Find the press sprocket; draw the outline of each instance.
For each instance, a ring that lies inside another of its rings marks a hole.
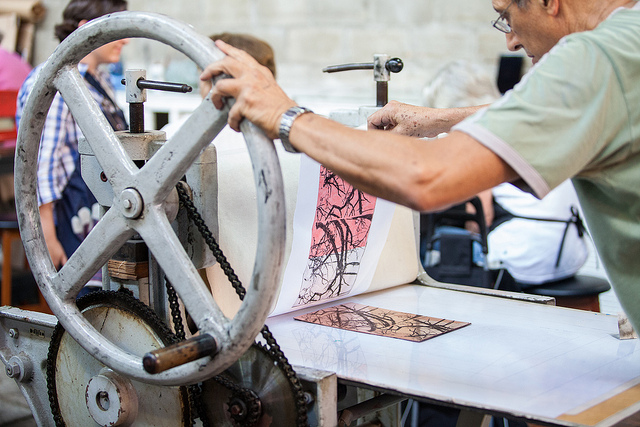
[[[254,344],[238,361],[225,371],[216,377],[202,383],[203,399],[208,418],[214,426],[228,427],[253,426],[257,427],[278,426],[297,426],[296,400],[289,381],[286,376],[262,345]],[[255,412],[256,406],[259,412]]]
[[[173,426],[191,426],[191,415],[187,388],[151,385],[129,379],[109,369],[81,347],[58,323],[52,335],[47,360],[47,379],[49,398],[56,426],[105,425],[115,425],[115,422],[136,420],[134,425]],[[151,348],[160,348],[175,342],[175,336],[150,308],[126,292],[98,291],[89,294],[77,300],[78,307],[84,317],[108,339],[120,345],[129,352],[140,357]]]

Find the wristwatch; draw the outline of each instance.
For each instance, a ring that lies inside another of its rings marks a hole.
[[[289,140],[289,134],[294,121],[301,115],[307,113],[314,113],[310,109],[303,107],[297,106],[291,108],[285,112],[282,116],[279,128],[279,137],[282,143],[285,150],[292,153],[298,153],[299,151],[294,148],[291,144]]]

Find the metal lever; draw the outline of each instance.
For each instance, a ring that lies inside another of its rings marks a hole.
[[[172,92],[187,93],[191,92],[193,90],[191,86],[185,84],[156,81],[147,80],[140,78],[136,83],[139,89],[148,89],[166,91]],[[123,84],[127,83],[123,78]]]
[[[374,57],[374,62],[368,63],[354,63],[324,67],[323,72],[330,73],[355,70],[374,70],[374,81],[376,81],[377,90],[376,99],[376,105],[379,107],[385,106],[388,101],[388,82],[390,79],[390,73],[399,73],[404,67],[403,61],[399,58],[393,58],[389,59],[389,55],[377,54]]]
[[[213,356],[218,351],[216,339],[207,334],[203,334],[177,343],[170,346],[149,352],[143,356],[143,366],[146,372],[153,374],[157,374],[207,356]]]
[[[125,79],[122,79],[121,83],[126,86],[126,99],[129,104],[130,118],[130,133],[144,133],[144,103],[146,100],[146,89],[185,93],[193,91],[191,86],[184,84],[146,80],[146,74],[145,70],[126,70],[125,75]]]
[[[331,73],[355,70],[370,70],[374,69],[374,65],[373,61],[368,63],[354,63],[338,65],[330,66],[324,68],[322,72]],[[403,61],[399,58],[391,58],[385,63],[385,67],[389,72],[398,73],[403,70]]]
[[[374,64],[372,63],[354,63],[338,65],[331,66],[325,67],[322,71],[326,73],[332,73],[345,71],[358,70],[368,70],[374,68]]]

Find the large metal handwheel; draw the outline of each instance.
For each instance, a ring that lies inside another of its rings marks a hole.
[[[182,52],[202,68],[223,56],[210,39],[198,34],[189,26],[162,15],[137,12],[120,12],[97,19],[79,28],[60,44],[42,69],[25,105],[16,147],[15,182],[19,225],[29,263],[40,288],[51,309],[65,329],[84,349],[114,371],[143,382],[165,385],[177,385],[198,382],[226,369],[250,347],[265,321],[279,286],[285,239],[284,192],[279,164],[274,145],[262,132],[246,121],[241,125],[251,156],[257,190],[259,243],[251,282],[240,310],[232,320],[227,319],[214,301],[171,227],[163,206],[166,198],[202,150],[226,124],[227,111],[217,111],[209,99],[205,99],[179,131],[140,170],[131,160],[89,92],[77,68],[78,62],[95,48],[119,39],[141,37],[162,42]],[[120,348],[101,335],[83,316],[76,306],[75,299],[82,287],[135,232],[142,237],[173,285],[202,334],[211,334],[217,341],[218,353],[155,375],[144,372],[141,358]],[[111,207],[64,266],[57,272],[48,253],[41,226],[36,193],[36,172],[40,137],[46,116],[56,91],[61,93],[110,183],[115,196]]]

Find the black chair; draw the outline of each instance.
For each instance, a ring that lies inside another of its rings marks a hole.
[[[580,275],[576,275],[571,277],[553,282],[549,282],[542,285],[530,285],[520,284],[523,292],[532,294],[555,297],[557,306],[586,310],[589,311],[600,312],[599,294],[610,290],[610,285],[606,279],[592,276]]]
[[[486,264],[486,257],[488,253],[487,232],[482,205],[479,197],[475,197],[467,202],[450,208],[445,211],[421,215],[421,241],[423,261],[432,259],[431,254],[435,252],[439,253],[439,260],[435,262],[424,262],[424,268],[428,275],[434,279],[442,282],[482,287],[491,287],[493,282],[492,275]],[[470,232],[464,229],[466,221],[476,222],[479,229],[479,233]],[[482,253],[482,260],[474,259],[474,245],[480,245]],[[466,212],[466,203],[471,203],[475,209],[475,213]]]

